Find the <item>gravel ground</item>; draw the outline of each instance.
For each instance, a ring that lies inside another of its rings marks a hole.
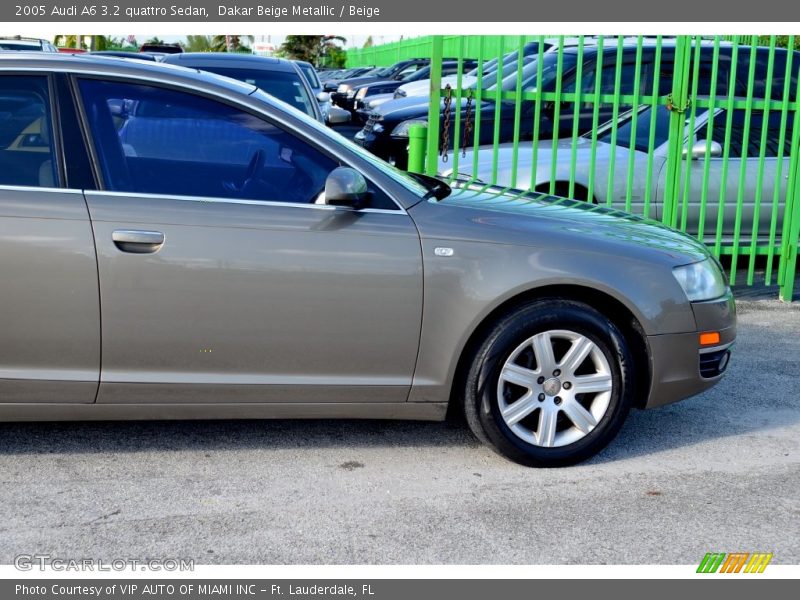
[[[274,563],[641,563],[696,564],[707,551],[772,551],[775,563],[800,563],[800,377],[800,307],[762,300],[740,302],[740,335],[729,374],[719,386],[689,401],[657,410],[633,412],[616,441],[602,455],[578,467],[556,470],[530,470],[511,464],[476,442],[462,423],[423,423],[339,421],[180,422],[0,425],[0,563],[10,563],[17,553],[46,553],[63,558],[186,557],[201,563],[247,564]]]

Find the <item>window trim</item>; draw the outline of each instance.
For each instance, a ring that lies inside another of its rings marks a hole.
[[[190,94],[218,102],[247,113],[266,122],[290,135],[295,136],[339,165],[348,167],[361,172],[347,161],[335,154],[333,150],[319,143],[313,138],[293,130],[290,124],[270,114],[256,110],[220,94],[203,90],[182,83],[154,81],[145,77],[112,74],[94,71],[68,72],[72,87],[81,128],[86,139],[97,188],[94,192],[133,197],[168,197],[177,199],[237,203],[249,203],[265,205],[294,206],[311,208],[331,205],[318,205],[311,203],[232,199],[221,197],[179,196],[163,194],[145,194],[137,192],[117,192],[107,189],[100,167],[99,157],[79,86],[80,79],[90,79],[138,85],[147,85]],[[397,208],[393,209],[361,209],[353,212],[375,212],[404,215],[408,214],[403,205],[379,183],[370,177],[369,181],[383,192]]]
[[[57,109],[58,103],[55,94],[57,93],[54,82],[54,76],[52,72],[28,69],[1,69],[0,78],[9,77],[26,77],[45,78],[48,96],[47,105],[50,111],[51,139],[51,154],[55,164],[55,176],[58,187],[48,186],[23,186],[0,184],[3,188],[22,191],[41,190],[66,190],[66,182],[62,140],[60,115]]]
[[[209,204],[228,204],[262,206],[297,208],[308,208],[331,212],[348,212],[374,214],[407,214],[407,213],[389,209],[368,208],[358,209],[327,204],[284,202],[269,200],[256,200],[224,198],[209,196],[175,195],[168,195],[171,200],[194,202]],[[163,198],[165,194],[159,194],[136,192],[121,192],[105,190],[86,190],[85,195],[99,195],[110,197],[154,199]]]

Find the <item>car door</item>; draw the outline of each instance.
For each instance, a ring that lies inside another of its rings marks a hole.
[[[321,149],[269,120],[208,96],[140,83],[86,78],[78,83],[104,189],[86,195],[96,237],[102,305],[103,365],[98,403],[190,402],[405,402],[414,370],[421,326],[422,276],[420,240],[409,216],[373,184],[374,209],[357,211],[315,204],[328,173],[339,164]],[[120,106],[130,107],[125,114],[111,114]]]
[[[784,147],[779,160],[780,130],[781,111],[774,111],[765,123],[762,111],[751,110],[748,137],[744,139],[746,115],[745,109],[735,109],[730,119],[729,154],[727,165],[724,156],[709,156],[707,166],[705,157],[684,160],[683,178],[690,177],[687,205],[687,232],[698,233],[703,197],[707,202],[704,223],[704,238],[713,239],[717,233],[720,203],[722,203],[722,219],[719,225],[723,241],[732,240],[736,230],[737,214],[741,194],[741,209],[738,219],[742,239],[750,240],[756,221],[756,234],[764,235],[770,230],[776,186],[778,190],[776,209],[776,231],[781,231],[791,144],[791,120],[787,121],[787,131],[784,137]],[[724,148],[729,119],[727,111],[721,110],[714,116],[710,135],[707,122],[700,126],[690,144],[710,138]],[[762,150],[762,133],[766,126],[763,167],[760,158]],[[778,161],[782,161],[780,181],[778,179]],[[706,170],[709,178],[703,181]]]
[[[100,360],[99,306],[96,258],[88,212],[81,190],[66,187],[66,174],[58,150],[60,139],[54,118],[55,89],[50,77],[40,74],[18,74],[0,71],[0,273],[2,277],[0,292],[0,403],[94,403],[98,385]],[[81,152],[78,143],[69,151]]]

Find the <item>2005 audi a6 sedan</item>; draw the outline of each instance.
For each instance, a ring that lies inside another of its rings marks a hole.
[[[656,223],[582,202],[462,184],[451,187],[436,179],[400,172],[300,113],[247,84],[183,68],[115,59],[17,55],[0,59],[0,420],[219,418],[346,418],[443,419],[449,407],[463,410],[474,433],[510,459],[532,466],[568,465],[596,454],[615,436],[631,408],[649,408],[680,400],[715,385],[726,369],[735,335],[735,307],[721,267],[700,243]]]

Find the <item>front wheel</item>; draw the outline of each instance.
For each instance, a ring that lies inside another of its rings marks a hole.
[[[617,327],[607,318],[590,306],[576,301],[545,299],[528,304],[494,323],[476,354],[467,377],[463,409],[472,431],[501,454],[521,464],[540,467],[566,466],[583,461],[599,452],[616,436],[632,405],[634,389],[632,368],[633,362],[626,340]]]

